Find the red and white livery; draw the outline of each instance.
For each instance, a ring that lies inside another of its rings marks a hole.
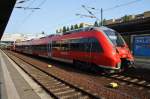
[[[74,64],[81,63],[90,64],[90,66],[94,66],[99,67],[105,70],[119,70],[126,69],[131,66],[134,61],[133,57],[127,45],[119,33],[109,28],[105,27],[85,27],[87,28],[82,28],[80,29],[67,32],[62,35],[52,35],[38,39],[25,41],[17,43],[15,43],[15,50],[19,52],[45,57],[57,60],[72,63],[76,63]],[[88,65],[84,65],[86,69],[86,67]]]

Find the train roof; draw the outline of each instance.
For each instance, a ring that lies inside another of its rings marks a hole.
[[[53,38],[57,39],[58,36],[58,38],[64,35],[68,36],[66,35],[70,34],[74,34],[88,31],[95,30],[101,31],[105,30],[109,30],[107,29],[111,30],[113,30],[104,26],[99,27],[91,26],[90,27],[86,27],[82,28],[69,31],[62,33],[62,35],[54,34],[53,34],[43,37],[37,39],[33,39],[25,41],[23,41],[15,44],[18,45],[34,45],[47,44],[48,43],[50,38],[53,39]]]
[[[94,26],[89,26],[91,27],[86,27],[73,30],[62,33],[64,35],[75,33],[83,32],[87,31],[96,30],[109,30],[107,29],[111,30],[113,30],[105,26],[96,27]]]

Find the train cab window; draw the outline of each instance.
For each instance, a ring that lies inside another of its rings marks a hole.
[[[103,30],[104,32],[108,37],[112,43],[116,46],[124,46],[125,44],[125,42],[122,37],[119,33],[113,30],[107,29],[108,30]]]

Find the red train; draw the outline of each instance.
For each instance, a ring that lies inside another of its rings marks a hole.
[[[96,67],[104,69],[102,70],[110,71],[114,71],[123,70],[128,68],[133,65],[134,60],[132,55],[127,45],[119,33],[109,28],[105,27],[85,27],[87,28],[82,28],[80,29],[67,32],[62,35],[52,35],[38,39],[31,40],[20,42],[15,44],[14,50],[20,52],[49,58],[65,62],[77,64],[84,64],[85,68],[90,66],[91,68]]]

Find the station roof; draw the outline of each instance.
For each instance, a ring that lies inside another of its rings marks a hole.
[[[16,2],[16,0],[1,0],[0,3],[0,40],[3,34],[9,19],[13,9]]]
[[[115,24],[108,25],[108,27],[109,27],[116,30],[121,33],[124,34],[130,35],[135,34],[145,34],[143,33],[148,34],[150,33],[149,30],[150,32],[150,17],[146,17],[148,18],[139,19],[126,22],[119,23]]]

